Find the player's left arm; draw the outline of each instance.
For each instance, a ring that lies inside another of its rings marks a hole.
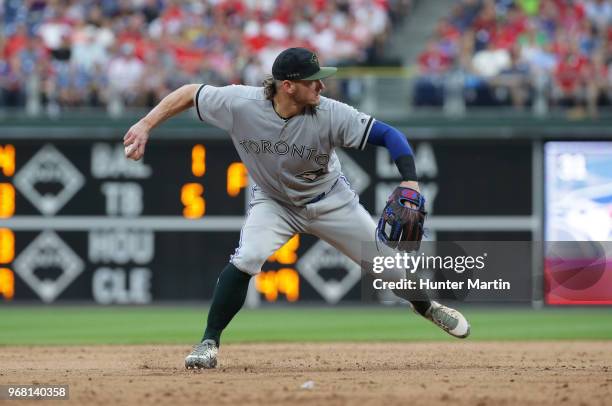
[[[387,147],[396,164],[402,177],[401,187],[410,188],[419,191],[413,152],[405,135],[393,127],[381,121],[376,120],[370,115],[363,113],[348,105],[334,100],[325,98],[322,103],[331,113],[332,144],[338,146],[363,150],[368,143]]]
[[[399,186],[413,189],[419,191],[418,179],[415,164],[413,151],[405,135],[395,128],[381,121],[376,120],[373,124],[368,137],[367,143],[379,146],[385,146],[388,150],[398,169],[402,177],[402,181]]]
[[[368,143],[376,145],[385,146],[389,151],[402,177],[402,181],[389,197],[378,223],[376,230],[377,239],[390,247],[410,251],[418,250],[424,233],[425,212],[425,198],[420,194],[413,152],[405,135],[393,127],[381,121],[376,121],[372,126],[368,139]]]

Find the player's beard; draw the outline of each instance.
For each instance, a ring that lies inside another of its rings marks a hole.
[[[317,110],[319,105],[319,103],[316,103],[312,104],[308,104],[306,105],[304,110],[306,114],[312,115],[316,115]]]
[[[309,102],[307,101],[302,103],[304,106],[306,114],[307,113],[312,115],[316,114],[317,109],[320,103],[320,94],[318,94],[317,100],[314,102]]]

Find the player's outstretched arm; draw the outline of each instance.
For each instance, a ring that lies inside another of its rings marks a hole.
[[[200,86],[199,84],[191,84],[183,86],[172,92],[167,96],[143,118],[136,123],[128,130],[123,139],[126,157],[133,160],[140,160],[144,154],[150,131],[164,121],[184,111],[193,106],[194,100],[194,96]]]
[[[391,156],[396,164],[403,179],[399,186],[413,189],[419,191],[413,152],[404,134],[393,127],[381,121],[376,121],[372,127],[367,143],[380,146],[384,146],[388,149]]]
[[[402,177],[402,181],[389,197],[378,223],[376,230],[377,239],[392,248],[397,248],[410,251],[418,250],[424,233],[424,223],[426,214],[425,207],[425,200],[419,189],[413,152],[405,136],[398,130],[380,121],[376,121],[372,127],[369,134],[368,143],[376,145],[385,146],[389,151],[392,158],[395,162]],[[411,243],[406,246],[400,243]],[[426,310],[431,306],[427,305]]]

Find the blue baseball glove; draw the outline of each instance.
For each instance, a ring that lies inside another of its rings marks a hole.
[[[376,229],[377,239],[391,248],[407,251],[414,251],[419,249],[424,232],[424,225],[426,214],[424,207],[425,203],[425,198],[417,191],[411,188],[397,187],[390,196],[384,209]]]

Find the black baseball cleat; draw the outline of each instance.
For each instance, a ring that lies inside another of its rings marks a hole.
[[[192,351],[185,359],[185,367],[188,369],[211,369],[216,367],[217,363],[218,348],[215,341],[208,338],[201,343],[194,346]]]

